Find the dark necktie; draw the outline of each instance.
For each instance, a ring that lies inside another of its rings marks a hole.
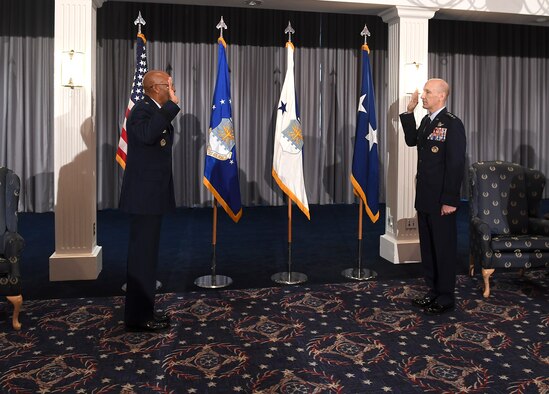
[[[426,115],[422,120],[419,127],[417,136],[418,140],[418,143],[423,142],[425,138],[426,130],[431,122],[429,115]]]
[[[423,119],[422,121],[423,125],[423,130],[424,130],[428,127],[431,122],[431,119],[429,115],[427,113]]]

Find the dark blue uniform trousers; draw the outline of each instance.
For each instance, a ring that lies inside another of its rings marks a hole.
[[[156,285],[156,273],[159,250],[160,231],[162,219],[162,215],[154,215],[132,214],[130,218],[130,235],[127,266],[127,283],[125,309],[125,321],[126,325],[139,325],[153,319],[154,313],[154,304]]]
[[[437,297],[437,302],[443,306],[454,304],[454,297],[456,273],[457,249],[457,238],[456,213],[442,216],[438,213],[432,213],[418,212],[418,222],[422,265],[426,284],[429,288],[429,295],[433,297]]]

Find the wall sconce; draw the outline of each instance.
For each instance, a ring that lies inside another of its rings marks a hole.
[[[61,72],[61,82],[62,86],[66,87],[70,87],[72,89],[83,86],[84,66],[84,53],[71,50],[70,51],[62,53]]]
[[[420,92],[422,90],[424,81],[422,81],[422,64],[415,62],[410,63],[406,63],[404,68],[405,74],[404,78],[405,86],[405,93],[410,94],[414,93],[416,89]]]

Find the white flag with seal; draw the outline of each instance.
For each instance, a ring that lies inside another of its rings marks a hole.
[[[308,202],[304,183],[302,151],[303,147],[303,136],[295,91],[294,70],[294,46],[289,40],[286,45],[287,53],[287,70],[278,105],[275,133],[272,175],[279,186],[296,204],[306,216],[310,219]]]

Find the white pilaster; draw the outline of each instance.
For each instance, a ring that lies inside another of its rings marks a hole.
[[[102,268],[102,248],[97,245],[96,204],[96,146],[95,111],[96,13],[104,0],[55,0],[54,77],[54,180],[55,202],[55,251],[50,258],[50,281],[96,279]],[[78,71],[82,81],[82,86],[73,88],[61,86],[61,69],[63,54],[72,50],[83,54],[83,63]]]
[[[396,6],[380,14],[384,22],[388,23],[388,55],[389,71],[388,90],[389,110],[386,136],[387,140],[385,156],[386,190],[386,232],[380,239],[380,256],[396,264],[421,261],[417,225],[417,216],[414,208],[415,192],[415,179],[417,164],[417,152],[415,147],[411,148],[406,145],[402,128],[399,119],[399,113],[404,112],[411,97],[405,93],[405,65],[415,62],[421,64],[419,76],[423,81],[427,81],[428,47],[428,20],[433,17],[436,10],[413,7]],[[416,120],[422,119],[425,112],[419,104],[416,108]]]

